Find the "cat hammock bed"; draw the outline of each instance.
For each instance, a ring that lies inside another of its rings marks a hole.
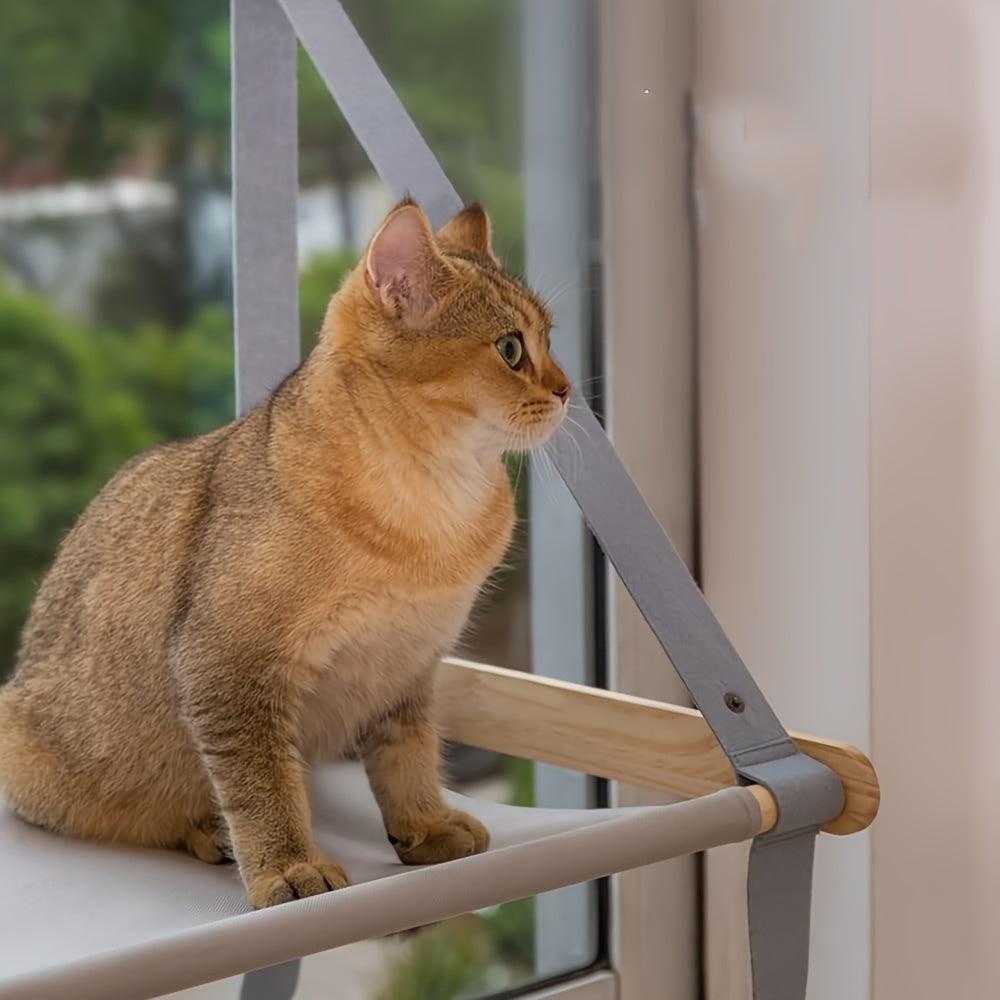
[[[316,772],[311,791],[317,843],[344,866],[353,884],[348,888],[259,911],[251,911],[235,870],[204,865],[179,853],[115,847],[58,838],[0,812],[0,996],[7,998],[130,998],[154,996],[245,972],[244,998],[282,1000],[294,990],[296,958],[347,943],[412,928],[453,915],[729,843],[752,840],[748,879],[750,947],[756,1000],[804,1000],[806,983],[813,853],[817,831],[848,835],[869,825],[878,807],[878,784],[869,760],[855,748],[786,732],[726,637],[694,582],[625,471],[594,415],[577,395],[586,461],[580,462],[575,443],[556,441],[552,456],[591,528],[690,692],[701,712],[455,660],[442,663],[438,679],[440,716],[446,734],[462,742],[671,792],[687,800],[666,806],[589,810],[525,809],[450,797],[490,827],[493,846],[484,854],[431,867],[410,869],[397,863],[359,765],[340,764]],[[296,192],[296,36],[302,41],[383,180],[399,195],[410,192],[438,227],[463,205],[336,0],[233,0],[233,149],[238,401],[243,411],[260,400],[297,361],[295,206]]]

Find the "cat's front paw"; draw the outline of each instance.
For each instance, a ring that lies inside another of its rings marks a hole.
[[[315,859],[307,862],[296,862],[289,865],[263,869],[246,879],[247,894],[255,910],[345,887],[350,883],[346,874],[338,864],[324,859]]]
[[[416,823],[402,836],[390,836],[390,840],[403,864],[433,864],[466,857],[485,851],[489,845],[489,833],[483,824],[473,816],[458,810],[451,810],[443,816]]]

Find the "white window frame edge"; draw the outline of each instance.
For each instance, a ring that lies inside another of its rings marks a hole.
[[[590,260],[593,219],[589,202],[595,150],[589,118],[594,91],[593,6],[574,0],[555,0],[544,4],[523,4],[522,42],[524,134],[525,259],[528,280],[543,297],[550,296],[555,329],[554,344],[561,365],[576,385],[590,377]],[[594,549],[579,508],[551,464],[534,458],[530,466],[530,586],[532,662],[535,673],[587,685],[594,682]],[[581,883],[535,897],[535,972],[540,978],[591,965],[595,945],[600,951],[598,903],[594,885]],[[536,762],[534,769],[535,804],[548,807],[585,808],[592,805],[593,779],[583,774]]]
[[[549,986],[522,997],[522,1000],[582,1000],[618,1000],[617,976],[612,971],[603,970],[598,972],[588,974],[568,982]]]
[[[589,377],[588,315],[592,131],[597,128],[601,200],[605,415],[617,449],[679,550],[691,564],[695,545],[695,390],[693,244],[691,235],[688,106],[693,73],[693,0],[637,0],[622,8],[558,0],[552,4],[524,6],[526,268],[530,282],[570,286],[554,305],[560,360],[575,380]],[[674,1000],[699,1000],[701,989],[700,861],[691,856],[613,878],[610,951],[612,968],[526,993],[525,1000],[572,997],[582,1000],[648,1000],[668,988]],[[560,630],[532,630],[533,664],[537,673],[586,684],[594,660],[587,614],[593,602],[591,552],[581,514],[560,479],[533,466],[531,482],[531,604],[533,621],[560,621]],[[662,700],[687,703],[687,694],[652,634],[617,580],[608,578],[609,686]],[[568,966],[571,948],[594,939],[585,885],[537,897],[536,964],[541,975]],[[545,765],[535,765],[536,799],[540,805],[588,806],[588,777]],[[664,799],[648,789],[614,786],[615,805],[643,804]],[[587,122],[587,90],[597,97],[598,121]],[[644,375],[658,391],[630,391]],[[662,205],[659,217],[647,213],[650,200]],[[551,135],[553,120],[562,121],[562,132]]]
[[[689,96],[693,80],[694,0],[632,0],[628,5],[600,5],[600,105],[603,242],[604,246],[605,407],[608,429],[622,460],[682,556],[693,566],[696,540],[695,365],[694,263],[690,216],[689,135]],[[668,993],[673,1000],[701,1000],[701,938],[700,859],[694,855],[613,878],[611,960],[619,981],[619,1000],[645,1000]],[[623,587],[612,573],[609,582],[610,685],[619,691],[687,705],[686,691]],[[666,800],[649,791],[616,784],[614,805],[637,805]]]
[[[871,670],[870,665],[870,405],[871,197],[872,17],[867,5],[852,0],[847,4],[721,5],[698,5],[694,55],[698,121],[697,182],[701,213],[698,238],[703,558],[702,581],[706,594],[781,717],[796,728],[838,732],[841,739],[867,750],[870,743]],[[871,972],[870,833],[849,837],[820,837],[816,850],[809,978],[810,1000],[870,997]],[[746,846],[711,850],[705,864],[706,998],[740,1000],[750,995],[745,899]],[[759,373],[746,377],[760,358],[767,358],[767,391],[762,393]],[[804,187],[795,166],[810,163]],[[739,38],[740,60],[725,58]],[[755,256],[752,279],[740,264]]]

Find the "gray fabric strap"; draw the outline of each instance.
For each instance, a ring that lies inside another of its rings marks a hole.
[[[844,793],[834,773],[797,750],[718,623],[709,606],[625,470],[592,411],[576,393],[576,441],[561,433],[551,447],[555,462],[594,533],[719,740],[741,780],[758,782],[771,790],[779,805],[779,823],[772,835],[757,840],[751,853],[748,888],[755,995],[759,1000],[803,1000],[808,953],[808,926],[813,844],[817,825],[839,813]],[[247,32],[255,48],[256,71],[267,54],[263,36],[269,36],[281,68],[286,66],[287,25],[274,15],[280,4],[380,176],[398,196],[410,192],[422,205],[437,228],[461,207],[462,202],[336,0],[233,0],[257,21],[257,30]],[[250,183],[237,186],[236,315],[242,341],[245,321],[256,325],[260,298],[244,279],[245,273],[279,284],[278,297],[267,302],[269,329],[297,342],[297,318],[286,277],[295,264],[294,241],[274,239],[278,213],[294,221],[295,153],[274,135],[259,136],[262,113],[240,108],[240,101],[259,101],[273,113],[288,98],[287,69],[269,68],[257,79],[282,89],[285,97],[262,94],[263,85],[234,89],[234,149],[238,152],[250,138],[259,143],[253,158],[234,155],[234,172],[250,169]],[[241,401],[255,399],[278,381],[294,362],[278,352],[255,351],[239,369]],[[245,55],[234,50],[237,79]],[[274,7],[267,16],[257,8]],[[255,199],[250,190],[267,193]]]
[[[241,985],[240,1000],[293,1000],[300,976],[301,960],[297,959],[291,961],[259,969],[245,974]]]
[[[265,398],[299,362],[297,216],[298,170],[297,43],[294,31],[275,0],[231,0],[231,101],[234,348],[237,410],[241,415]],[[241,1000],[292,1000],[300,973],[299,959],[246,974],[241,989]]]
[[[741,779],[765,785],[778,799],[780,814],[776,834],[819,824],[837,815],[843,807],[843,789],[835,774],[819,762],[800,754],[723,631],[703,595],[622,464],[599,422],[579,394],[575,394],[574,427],[568,427],[549,445],[556,467],[582,510],[588,524],[719,741]]]
[[[794,746],[721,628],[694,581],[621,464],[604,431],[579,393],[574,396],[580,426],[575,443],[567,433],[558,435],[550,449],[558,468],[595,534],[736,768],[796,753]],[[336,0],[279,0],[291,22],[376,169],[398,196],[410,191],[428,209],[435,227],[443,223],[462,207],[461,200]]]
[[[756,1000],[804,1000],[807,984],[813,855],[818,823],[837,815],[843,807],[843,789],[834,772],[798,752],[725,634],[690,574],[629,476],[589,407],[577,397],[575,437],[559,434],[551,447],[556,466],[583,511],[592,531],[678,672],[742,779],[762,784],[775,795],[780,808],[779,824],[770,835],[756,838],[749,856],[747,891],[752,978]]]
[[[748,921],[752,979],[755,1000],[804,1000],[807,988],[813,863],[816,829],[810,828],[782,837],[771,836],[755,838],[750,851],[747,887]]]
[[[408,193],[421,205],[435,228],[440,227],[463,207],[462,201],[371,55],[339,2],[335,0],[279,0],[299,38],[380,177],[399,199]]]
[[[585,515],[591,529],[738,772],[743,765],[794,754],[796,748],[723,631],[685,565],[627,473],[599,422],[579,393],[573,393],[575,427],[567,425],[547,447],[561,475]]]
[[[297,237],[297,101],[295,33],[275,0],[231,0],[232,83],[233,277],[237,409],[242,414],[265,398],[299,361]]]

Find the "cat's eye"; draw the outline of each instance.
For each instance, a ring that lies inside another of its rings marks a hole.
[[[503,360],[513,369],[516,369],[522,360],[524,349],[520,333],[511,333],[500,338],[494,343]]]

